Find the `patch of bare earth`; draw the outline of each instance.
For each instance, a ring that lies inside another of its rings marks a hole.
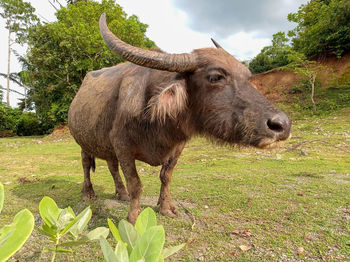
[[[300,76],[288,71],[275,69],[270,71],[252,76],[251,82],[255,88],[261,92],[270,100],[274,102],[282,102],[286,99],[280,94],[288,94],[289,97],[294,95],[289,94],[289,90],[295,86]],[[342,57],[340,59],[333,55],[324,55],[313,59],[322,65],[326,67],[319,75],[321,82],[325,84],[322,86],[326,88],[331,85],[333,80],[335,76],[342,76],[350,71],[350,51]]]
[[[71,136],[70,131],[68,126],[69,125],[65,123],[57,126],[54,130],[48,137],[55,138],[60,138],[69,137]]]

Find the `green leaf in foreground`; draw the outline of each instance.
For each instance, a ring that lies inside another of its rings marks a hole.
[[[122,241],[122,239],[121,238],[118,230],[114,223],[113,223],[111,219],[108,218],[107,220],[109,228],[113,236],[116,241]]]
[[[181,244],[176,246],[170,247],[163,249],[162,254],[162,255],[164,259],[172,255],[181,249],[185,246],[185,243]]]
[[[14,254],[17,250],[21,248],[30,235],[34,227],[34,218],[32,214],[29,210],[25,209],[16,214],[14,218],[13,223],[9,225],[7,225],[0,229],[0,261],[5,261]]]
[[[84,229],[90,220],[92,215],[92,212],[89,206],[83,210],[76,218],[74,223],[70,228],[68,231],[76,238],[78,238],[79,234],[81,234]]]
[[[70,241],[58,244],[57,246],[62,247],[71,247],[89,243],[89,242],[98,240],[101,238],[107,238],[107,237],[109,233],[109,229],[104,227],[98,227],[89,232],[78,240],[74,241]]]
[[[42,228],[38,228],[37,226],[37,230],[44,235],[48,236],[54,243],[57,239],[57,233],[56,229],[54,229],[45,224],[42,224]]]
[[[148,207],[142,211],[138,217],[135,224],[135,228],[141,236],[144,234],[147,229],[153,226],[156,226],[157,224],[155,212],[149,207]]]
[[[41,217],[45,223],[46,224],[50,227],[57,227],[57,221],[61,212],[61,209],[59,209],[56,203],[52,198],[46,196],[45,195],[41,201],[40,200],[39,207],[39,212],[41,216]]]
[[[42,254],[45,253],[49,252],[58,253],[71,253],[74,251],[70,249],[65,249],[57,247],[58,248],[52,247],[49,248],[45,248],[42,250]]]
[[[107,240],[101,237],[100,240],[100,245],[106,262],[119,262],[112,248],[107,241]]]
[[[153,226],[147,230],[137,242],[135,247],[130,255],[130,262],[146,261],[149,262],[158,262],[162,251],[165,240],[165,232],[163,226]]]
[[[106,239],[109,233],[109,229],[105,227],[99,227],[97,228],[96,228],[91,231],[84,236],[83,239],[87,239],[89,241],[99,240],[102,237]]]
[[[116,248],[114,254],[115,252],[116,257],[118,262],[129,262],[129,257],[128,252],[126,246],[127,245],[122,242],[120,242],[118,241]]]
[[[135,229],[132,224],[131,224],[125,220],[121,220],[118,225],[120,236],[123,242],[127,243],[129,251],[131,251],[135,246],[139,238],[139,234],[138,233]]]
[[[68,208],[66,208],[62,210],[61,211],[58,218],[57,223],[58,230],[61,231],[63,229],[75,219],[75,214],[71,212]]]

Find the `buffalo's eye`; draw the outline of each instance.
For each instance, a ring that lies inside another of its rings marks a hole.
[[[208,76],[208,81],[211,83],[216,83],[220,81],[225,79],[225,76],[221,74],[212,74]]]

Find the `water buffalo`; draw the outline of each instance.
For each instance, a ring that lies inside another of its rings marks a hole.
[[[268,102],[249,82],[251,74],[248,68],[223,49],[214,41],[216,48],[208,48],[198,49],[188,54],[171,54],[149,50],[145,50],[131,46],[117,38],[107,27],[105,14],[101,14],[99,23],[102,36],[109,48],[128,62],[88,73],[70,107],[68,120],[71,133],[81,147],[82,163],[84,172],[83,197],[94,198],[95,194],[90,179],[90,170],[95,168],[95,157],[106,160],[115,183],[116,193],[121,200],[131,200],[128,220],[134,223],[140,211],[140,197],[142,186],[135,164],[136,159],[154,166],[162,165],[160,173],[161,186],[159,200],[161,214],[172,217],[178,213],[170,195],[170,185],[173,169],[186,143],[192,136],[197,134],[230,144],[253,146],[263,148],[275,145],[278,141],[285,140],[290,136],[291,122],[287,115]],[[118,168],[119,162],[125,178],[127,189],[125,187],[119,174]]]

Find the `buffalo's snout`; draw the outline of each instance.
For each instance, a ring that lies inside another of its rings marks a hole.
[[[275,138],[277,141],[281,140],[285,140],[289,138],[290,137],[291,125],[291,121],[287,115],[283,112],[279,112],[279,113],[272,116],[267,119],[266,123],[266,127],[269,131],[274,133]]]

